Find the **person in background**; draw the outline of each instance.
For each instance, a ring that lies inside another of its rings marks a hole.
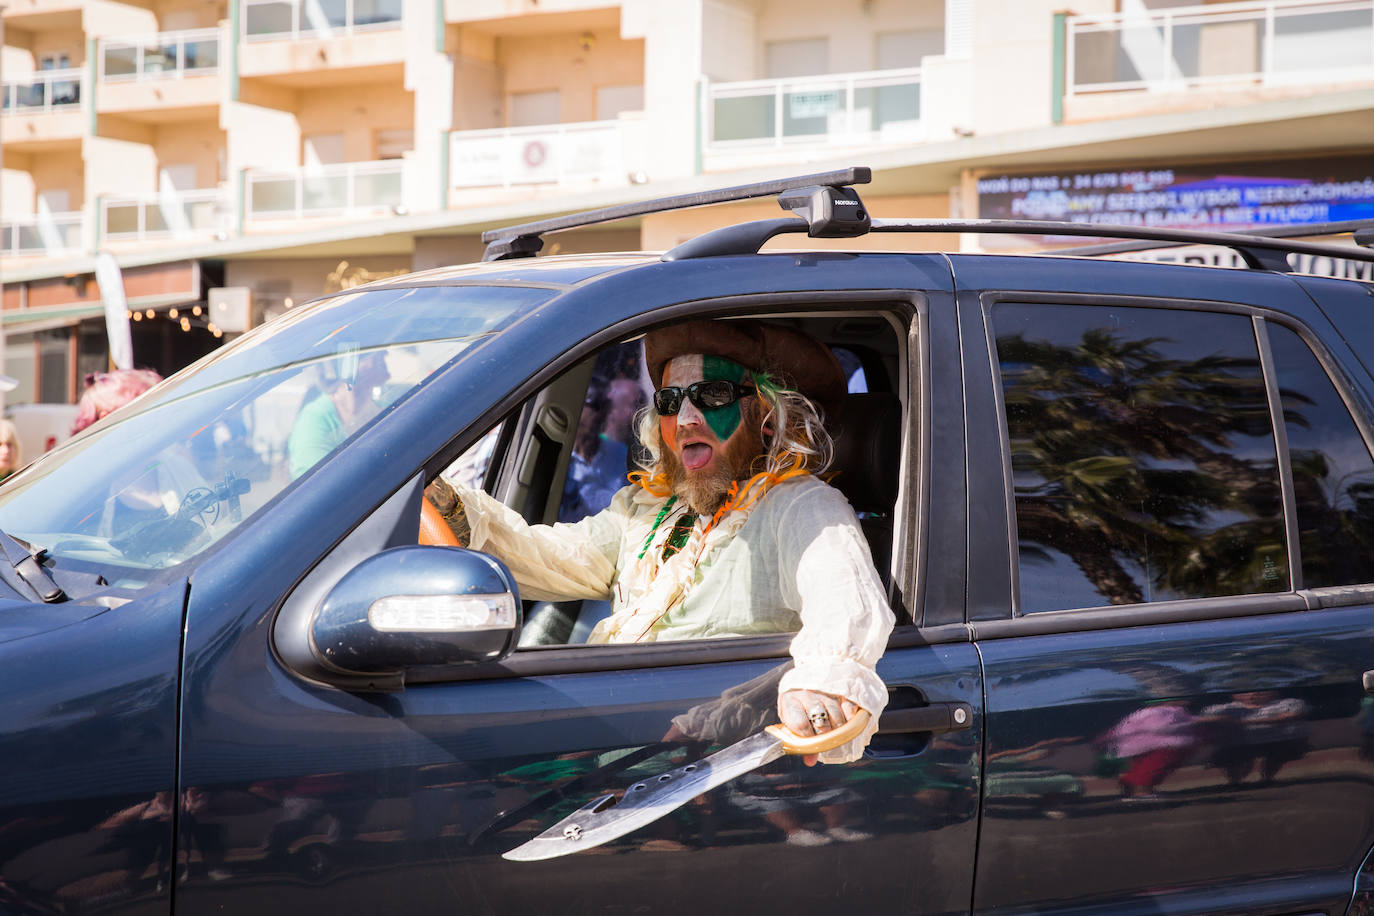
[[[109,372],[88,374],[85,379],[85,389],[78,403],[78,413],[72,428],[73,436],[134,399],[161,381],[162,377],[155,371],[147,369],[128,369]]]
[[[4,480],[22,466],[22,456],[16,428],[13,422],[7,419],[0,419],[0,480]]]

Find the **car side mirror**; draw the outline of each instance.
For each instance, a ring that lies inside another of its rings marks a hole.
[[[499,660],[516,647],[521,627],[521,606],[516,583],[506,567],[492,556],[465,549],[406,545],[381,552],[352,567],[326,594],[309,622],[310,647],[316,663],[314,674],[348,688],[357,688],[360,675],[379,689],[399,689],[409,677],[428,669]]]

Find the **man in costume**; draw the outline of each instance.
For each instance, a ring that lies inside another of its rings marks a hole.
[[[789,649],[796,663],[778,685],[778,712],[783,722],[798,735],[818,734],[839,727],[863,707],[872,717],[866,731],[850,743],[820,755],[828,764],[855,760],[875,730],[888,693],[874,668],[895,622],[860,526],[844,496],[819,478],[831,460],[831,440],[821,420],[838,409],[845,394],[844,376],[833,354],[817,340],[784,326],[743,320],[689,322],[653,332],[645,337],[645,363],[658,388],[638,427],[649,460],[603,511],[572,524],[529,525],[521,516],[479,490],[430,486],[429,494],[467,546],[493,554],[507,564],[525,597],[537,600],[610,599],[613,613],[592,631],[591,643],[619,643],[796,632]]]

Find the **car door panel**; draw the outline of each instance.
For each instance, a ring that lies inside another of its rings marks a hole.
[[[1374,809],[1374,765],[1358,754],[1362,661],[1374,656],[1374,608],[1365,607],[1210,619],[1015,638],[1016,624],[1003,625],[1004,638],[979,640],[988,686],[988,762],[975,911],[1107,913],[1301,912],[1307,907],[1343,913],[1353,876],[1374,838],[1369,812]],[[1155,749],[1138,737],[1137,755],[1117,757],[1111,753],[1112,732],[1133,716],[1143,730],[1151,710],[1176,708],[1177,750]],[[1265,691],[1297,712],[1269,741],[1254,742],[1222,711]]]
[[[6,733],[0,791],[0,912],[84,912],[99,905],[127,915],[167,913],[173,880],[178,658],[187,586],[183,578],[113,608],[96,605],[30,605],[7,601],[0,631],[0,670],[4,671]]]
[[[974,908],[977,913],[1344,913],[1353,879],[1374,838],[1369,758],[1360,754],[1361,675],[1374,648],[1374,615],[1366,605],[1323,609],[1313,592],[1293,593],[1286,577],[1299,566],[1275,546],[1276,569],[1256,569],[1252,594],[1110,604],[1108,567],[1084,568],[1093,551],[1080,551],[1073,564],[1018,543],[1018,498],[1006,488],[1030,453],[1010,451],[991,319],[1001,302],[1072,303],[1116,315],[1142,307],[1182,319],[1191,309],[1216,314],[1254,335],[1249,360],[1222,352],[1220,340],[1187,338],[1179,345],[1199,352],[1205,372],[1236,371],[1250,384],[1272,372],[1261,310],[1272,306],[1326,324],[1288,278],[1250,274],[1233,282],[1215,272],[1142,272],[1132,265],[1087,264],[1068,292],[1039,264],[1017,274],[1015,294],[995,292],[990,260],[957,267],[961,320],[975,383],[969,386],[970,413],[992,421],[969,435],[970,467],[980,468],[983,485],[969,484],[981,508],[971,508],[971,543],[980,544],[982,561],[998,568],[1002,615],[995,594],[987,594],[974,629],[987,683],[986,778]],[[1232,432],[1223,413],[1198,429],[1211,444],[1190,454],[1211,462],[1251,434],[1253,459],[1238,451],[1237,466],[1278,478],[1286,472],[1283,438],[1262,430],[1271,409],[1260,399],[1253,430]],[[1035,562],[1049,563],[1064,582],[1097,582],[1100,600],[1020,614],[1016,572]],[[1111,379],[1123,410],[1160,402],[1180,417],[1154,372],[1145,393],[1113,376],[1111,368],[1074,369],[1092,384]],[[1085,486],[1113,486],[1119,457],[1071,465]],[[1059,377],[1027,375],[1025,356],[1006,357],[1036,395],[1058,391]],[[1077,441],[1095,443],[1107,456],[1109,438],[1078,412]],[[1165,320],[1130,356],[1148,362],[1150,347],[1178,336]],[[1180,474],[1195,466],[1164,449],[1150,468]],[[1092,513],[1092,490],[1083,489],[1064,511]],[[1194,374],[1211,386],[1190,410],[1235,381]],[[1200,545],[1210,523],[1201,509],[1192,519]],[[1143,504],[1121,518],[1134,525],[1154,511]],[[1014,478],[1033,501],[1039,492],[1030,476]],[[1236,507],[1219,524],[1238,525],[1246,516]],[[1115,331],[1091,342],[1104,353]],[[1103,537],[1113,536],[1111,525],[1093,516]],[[972,341],[981,331],[986,344],[975,358]],[[1284,397],[1285,417],[1300,403]]]

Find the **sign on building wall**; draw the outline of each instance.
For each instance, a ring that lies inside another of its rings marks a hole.
[[[1374,164],[1368,156],[1166,168],[1052,172],[1024,175],[988,175],[977,180],[980,218],[1059,220],[1080,223],[1104,223],[1152,227],[1217,229],[1235,231],[1266,226],[1309,224],[1374,218]]]

